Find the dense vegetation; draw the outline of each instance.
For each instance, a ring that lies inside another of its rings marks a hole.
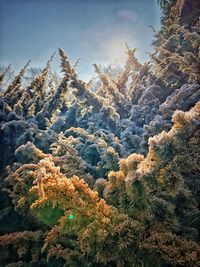
[[[50,67],[53,56],[49,60],[46,67],[27,85],[22,82],[28,63],[7,87],[1,85],[0,100],[0,193],[0,265],[9,267],[20,266],[113,267],[152,266],[200,266],[200,121],[200,50],[200,21],[198,17],[200,9],[198,1],[160,1],[163,12],[161,28],[159,32],[155,31],[154,53],[150,55],[150,61],[142,65],[135,56],[135,49],[127,48],[127,60],[125,66],[116,71],[110,67],[105,71],[95,64],[95,71],[99,78],[98,86],[92,86],[92,82],[86,83],[79,79],[75,70],[77,63],[72,66],[63,50],[59,49],[63,77],[59,84],[51,72]],[[9,67],[0,74],[0,83],[3,85]]]

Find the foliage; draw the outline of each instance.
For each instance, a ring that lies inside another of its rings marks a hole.
[[[0,257],[2,266],[55,266],[84,267],[181,266],[200,266],[200,189],[199,174],[200,122],[199,23],[196,11],[187,13],[188,1],[172,1],[159,1],[163,11],[160,32],[155,32],[154,51],[149,62],[141,64],[135,56],[136,49],[132,49],[126,44],[127,60],[124,67],[116,69],[111,66],[107,69],[93,64],[98,78],[95,89],[91,82],[87,83],[79,79],[75,69],[78,62],[71,64],[65,52],[59,47],[59,53],[63,77],[59,80],[52,73],[50,66],[55,53],[50,58],[43,70],[39,71],[31,81],[24,78],[29,62],[25,66],[7,87],[7,76],[10,72],[10,66],[3,68],[0,77],[0,191],[0,244],[1,248]],[[196,1],[191,1],[190,8],[199,9]]]

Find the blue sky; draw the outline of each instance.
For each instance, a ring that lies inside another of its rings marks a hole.
[[[91,77],[93,70],[91,64],[95,63],[105,65],[110,64],[119,64],[124,61],[125,57],[124,51],[125,47],[124,42],[126,41],[130,47],[138,48],[136,55],[142,63],[149,58],[145,51],[152,51],[151,43],[153,38],[153,33],[149,26],[150,24],[159,30],[160,16],[160,10],[156,0],[31,0],[0,0],[0,64],[11,65],[18,70],[30,59],[32,67],[43,67],[52,53],[56,50],[58,46],[64,49],[72,62],[81,57],[78,69],[81,78],[87,80]],[[58,56],[57,55],[52,66],[57,72],[59,64]]]

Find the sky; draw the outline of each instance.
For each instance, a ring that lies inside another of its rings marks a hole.
[[[122,64],[125,59],[125,41],[132,48],[137,48],[136,55],[142,63],[149,59],[146,51],[151,52],[152,48],[151,43],[153,39],[153,32],[150,25],[157,29],[160,27],[160,10],[156,0],[0,0],[0,65],[6,65],[11,64],[15,70],[21,69],[30,58],[31,60],[31,66],[43,68],[51,55],[59,47],[63,48],[73,64],[77,58],[81,58],[79,65],[77,70],[81,79],[89,80],[94,72],[92,65],[94,63],[104,65],[112,64],[113,65]],[[54,70],[59,71],[59,60],[57,54],[52,65]]]

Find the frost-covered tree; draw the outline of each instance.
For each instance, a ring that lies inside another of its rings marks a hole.
[[[26,79],[28,63],[9,84],[5,83],[8,69],[3,69],[0,75],[1,90],[0,95],[0,259],[2,266],[20,266],[121,267],[144,266],[151,267],[182,266],[195,267],[200,265],[199,227],[200,223],[199,137],[200,114],[199,59],[199,21],[198,16],[199,0],[160,1],[162,9],[161,30],[155,32],[154,49],[149,61],[141,64],[135,56],[135,50],[126,45],[127,59],[124,66],[118,68],[94,66],[96,73],[96,83],[82,81],[76,71],[77,62],[73,65],[63,50],[59,48],[62,77],[54,75],[50,66],[53,56],[39,73],[30,79]]]

